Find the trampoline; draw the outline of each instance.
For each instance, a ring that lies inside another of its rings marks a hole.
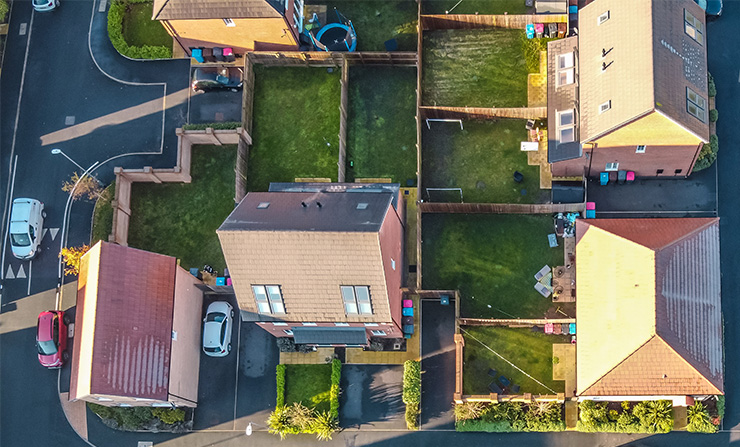
[[[357,39],[355,31],[351,21],[343,17],[339,12],[335,10],[340,23],[328,23],[318,31],[314,37],[313,31],[308,33],[313,44],[317,50],[330,52],[339,51],[345,51],[352,52],[356,50],[357,43]]]

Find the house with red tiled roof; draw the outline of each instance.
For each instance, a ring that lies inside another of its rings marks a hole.
[[[576,393],[579,397],[597,400],[615,400],[672,399],[676,405],[691,404],[691,397],[724,394],[723,345],[720,282],[719,218],[667,218],[663,219],[591,219],[576,221],[576,284],[577,296]]]
[[[217,231],[219,237],[243,320],[252,321],[276,337],[293,337],[296,343],[323,346],[366,346],[372,338],[402,338],[402,298],[404,214],[404,203],[397,184],[290,183],[284,184],[273,183],[268,192],[249,192]]]
[[[94,245],[81,259],[78,283],[75,343],[71,366],[70,400],[82,400],[109,406],[178,406],[195,407],[197,403],[201,345],[200,332],[203,292],[197,287],[202,283],[178,265],[175,258],[101,241]]]
[[[702,146],[710,140],[709,119],[707,53],[704,12],[693,0],[595,0],[580,10],[578,16],[578,35],[548,42],[548,157],[554,179],[586,176],[595,177],[604,172],[633,171],[637,177],[685,177],[691,173]]]

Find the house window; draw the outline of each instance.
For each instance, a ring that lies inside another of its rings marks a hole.
[[[289,324],[285,322],[274,322],[273,325],[276,326],[286,326]]]
[[[657,169],[656,174],[656,175],[660,175],[664,173],[664,169]]]
[[[613,162],[611,163],[606,163],[605,171],[617,171],[619,166],[619,163],[617,162]]]
[[[311,322],[305,322],[301,324],[304,326],[317,326],[317,323]]]
[[[372,314],[372,309],[370,301],[369,290],[369,286],[340,286],[341,292],[346,314]]]
[[[556,79],[557,81],[557,86],[562,86],[574,83],[574,52],[558,55],[558,70]]]
[[[267,209],[269,207],[270,203],[271,202],[260,202],[257,207],[259,209]]]
[[[227,27],[235,27],[235,24],[232,19],[228,18],[224,18],[222,19]]]
[[[706,100],[691,89],[692,88],[687,87],[687,111],[701,121],[706,123]]]
[[[391,265],[393,270],[396,270],[396,263],[394,259],[391,259]]]
[[[599,114],[603,113],[611,109],[611,100],[608,100],[600,105],[599,108]]]
[[[283,332],[287,335],[293,335],[293,331],[290,329],[284,329]]]
[[[372,335],[377,336],[383,336],[387,335],[385,331],[381,330],[373,330],[371,331]]]
[[[121,407],[130,407],[133,405],[126,403],[119,403],[118,406]]]
[[[675,174],[680,174],[682,173],[682,169],[677,169],[673,172],[675,172]]]
[[[274,285],[253,285],[252,287],[259,313],[264,314],[284,314],[285,310],[283,300],[280,289],[280,286]]]
[[[367,327],[374,327],[379,326],[378,323],[365,323],[363,324]]]
[[[109,398],[100,397],[95,398],[99,401],[105,402],[109,402],[113,400]]]
[[[559,139],[560,143],[566,143],[575,141],[575,133],[574,114],[574,110],[572,109],[570,110],[562,111],[558,112],[557,116],[557,120],[559,131]]]
[[[685,33],[693,39],[700,44],[703,44],[703,33],[704,31],[702,22],[691,14],[688,10],[684,9]]]
[[[636,153],[637,153],[641,154],[646,152],[646,145],[638,145],[636,148]]]
[[[338,327],[348,327],[351,325],[348,323],[340,322],[342,323],[337,322],[339,323],[333,323]]]
[[[607,11],[600,15],[597,19],[597,25],[600,25],[609,20],[610,16],[610,12],[608,9]]]

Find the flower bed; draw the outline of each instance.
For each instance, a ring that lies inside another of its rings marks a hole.
[[[597,402],[586,400],[579,403],[579,420],[577,424],[577,430],[584,432],[640,433],[666,433],[672,430],[674,423],[672,405],[671,401],[665,400],[633,402],[624,401],[620,404],[613,402]]]
[[[183,433],[192,429],[192,418],[186,421],[186,410],[178,408],[173,409],[169,408],[135,407],[110,407],[91,403],[87,403],[88,408],[94,413],[101,418],[104,424],[113,429],[124,431],[142,431]]]
[[[408,360],[404,364],[402,399],[406,405],[405,418],[407,427],[412,430],[419,430],[419,424],[421,389],[421,365],[419,361]]]

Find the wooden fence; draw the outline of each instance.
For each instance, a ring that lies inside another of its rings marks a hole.
[[[248,57],[253,63],[269,66],[295,66],[318,67],[340,67],[345,63],[375,65],[398,65],[415,66],[417,62],[417,54],[413,52],[320,52],[316,51],[310,52],[272,52],[259,51],[249,53]]]
[[[568,324],[576,322],[575,318],[543,319],[487,319],[465,318],[459,318],[458,321],[459,325],[464,326],[520,326],[524,325],[531,326],[541,326],[548,323],[557,324]]]
[[[491,203],[452,203],[430,202],[423,202],[419,204],[420,213],[449,213],[472,214],[550,214],[557,213],[578,212],[585,213],[585,203],[553,204],[513,204]]]
[[[253,129],[253,105],[254,99],[255,77],[254,68],[251,59],[249,57],[245,58],[242,103],[242,126],[250,137],[246,142],[251,145],[252,141],[251,137]]]
[[[568,18],[567,14],[547,14],[525,15],[510,15],[506,14],[500,15],[451,14],[442,14],[440,15],[422,15],[419,22],[422,30],[467,29],[485,29],[496,28],[525,29],[527,24],[543,23],[547,24],[552,23],[568,23]]]
[[[500,118],[527,119],[538,119],[547,117],[547,107],[498,108],[462,107],[436,106],[420,106],[420,112],[422,119],[448,119],[479,120],[488,120]]]
[[[340,89],[340,103],[339,107],[340,113],[339,139],[338,162],[338,182],[345,182],[346,174],[346,149],[347,127],[348,103],[349,67],[349,63],[343,62],[341,70]]]
[[[114,167],[114,173],[116,177],[114,197],[111,203],[113,210],[112,228],[108,240],[123,246],[127,246],[127,241],[131,209],[131,189],[134,182],[164,183],[168,182],[190,183],[191,156],[192,144],[203,144],[230,145],[235,144],[246,145],[244,138],[245,131],[240,127],[232,130],[214,130],[210,128],[203,130],[191,130],[175,129],[178,137],[177,159],[176,166],[172,168],[154,168],[146,166],[140,169],[125,169],[121,167]],[[237,188],[235,199],[239,196],[240,175],[237,171],[235,188]]]
[[[416,147],[417,155],[416,159],[417,169],[417,200],[421,200],[422,182],[422,122],[420,112],[422,97],[422,60],[423,34],[420,28],[417,28],[417,62],[416,99],[416,112],[415,116],[416,126]],[[422,285],[422,255],[421,251],[422,241],[422,215],[421,210],[417,205],[416,210],[417,215],[416,224],[416,257],[417,261],[416,280],[416,287],[421,289]],[[417,23],[421,23],[422,1],[417,1]]]

